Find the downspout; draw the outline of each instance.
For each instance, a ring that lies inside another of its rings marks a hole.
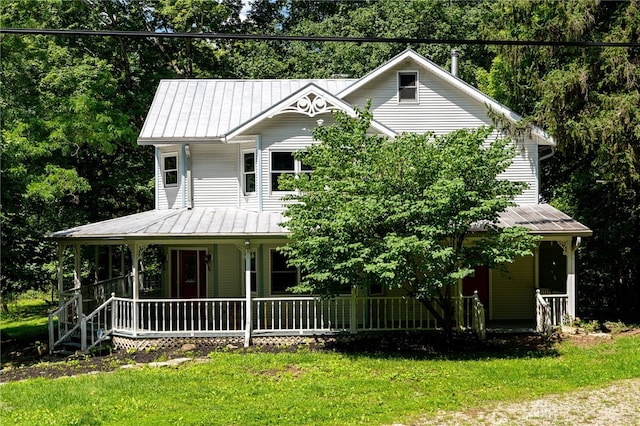
[[[186,168],[186,185],[185,189],[187,193],[186,194],[186,206],[189,210],[193,208],[193,189],[192,166],[190,147],[189,144],[184,145]]]
[[[263,211],[263,205],[262,170],[262,139],[261,134],[258,134],[256,144],[256,169],[257,177],[256,181],[258,197],[258,210],[259,212]]]

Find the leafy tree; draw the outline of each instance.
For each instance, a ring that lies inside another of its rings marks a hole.
[[[598,48],[503,46],[491,48],[496,55],[488,72],[478,71],[480,88],[513,109],[526,114],[527,120],[539,123],[557,138],[559,150],[553,157],[542,162],[542,193],[545,199],[592,228],[595,234],[586,240],[578,258],[578,314],[631,321],[640,321],[640,268],[640,120],[640,58],[638,48],[602,47]],[[640,42],[640,3],[636,0],[624,2],[601,2],[593,0],[551,1],[506,0],[486,3],[484,34],[489,38],[526,40]]]
[[[508,139],[499,139],[483,147],[493,129],[459,130],[444,136],[402,134],[394,140],[367,134],[372,116],[367,110],[354,119],[341,112],[336,115],[337,124],[315,128],[314,138],[322,142],[299,154],[301,161],[314,169],[311,175],[281,177],[284,186],[301,191],[289,198],[296,203],[289,204],[285,213],[291,241],[283,250],[291,264],[300,268],[304,278],[294,291],[334,296],[346,286],[355,285],[367,288],[376,285],[402,290],[421,301],[436,317],[447,331],[452,331],[454,308],[451,289],[478,266],[495,267],[518,256],[531,254],[535,238],[523,227],[501,228],[497,226],[498,216],[524,188],[524,183],[496,179],[509,165],[514,154],[513,144]]]

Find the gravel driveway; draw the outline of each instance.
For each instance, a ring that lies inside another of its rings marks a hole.
[[[552,395],[536,400],[507,404],[493,403],[483,408],[458,412],[444,411],[440,412],[434,417],[421,419],[412,425],[515,425],[520,426],[539,425],[565,425],[640,426],[640,378],[617,381],[606,387],[598,389],[580,390],[559,395]]]

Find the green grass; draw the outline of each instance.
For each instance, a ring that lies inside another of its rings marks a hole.
[[[400,356],[365,354],[319,353],[303,350],[293,353],[211,353],[207,363],[189,363],[177,368],[129,370],[59,379],[37,379],[5,384],[0,389],[0,416],[3,424],[62,425],[136,424],[141,425],[172,424],[188,425],[315,424],[343,425],[350,424],[390,424],[396,421],[407,422],[440,409],[457,410],[482,406],[491,401],[516,401],[587,387],[598,387],[617,379],[640,377],[640,335],[606,341],[583,349],[566,342],[559,344],[555,353],[549,356],[491,357],[475,360],[411,359]]]
[[[32,296],[30,297],[24,297],[9,305],[9,312],[0,314],[0,331],[3,335],[3,339],[27,339],[47,333],[48,319],[48,312],[53,306],[51,303],[38,296]]]

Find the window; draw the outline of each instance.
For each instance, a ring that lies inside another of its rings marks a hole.
[[[243,152],[243,186],[245,195],[255,193],[256,189],[256,163],[255,158],[256,156],[254,150],[249,152]]]
[[[282,191],[279,186],[278,179],[280,175],[285,174],[291,175],[295,173],[295,162],[292,152],[271,152],[271,191]]]
[[[271,191],[283,191],[280,187],[278,181],[279,176],[283,174],[291,175],[305,173],[312,173],[312,168],[302,163],[301,161],[294,159],[293,152],[271,152]]]
[[[178,167],[177,154],[168,154],[163,157],[163,171],[164,187],[173,187],[177,186],[178,182]]]
[[[297,268],[287,265],[287,259],[283,254],[276,250],[271,250],[271,294],[286,293],[288,288],[295,286],[298,282],[298,273]]]
[[[417,97],[418,89],[418,76],[417,72],[402,72],[398,74],[398,98],[399,102],[415,102],[419,99]]]

